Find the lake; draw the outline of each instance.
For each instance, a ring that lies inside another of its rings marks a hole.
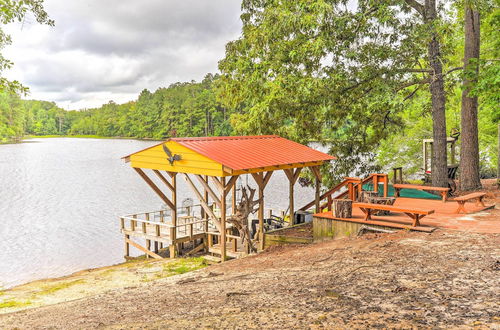
[[[119,215],[162,209],[162,201],[121,157],[158,143],[154,141],[115,139],[48,138],[28,140],[20,144],[0,145],[0,287],[6,288],[38,279],[67,275],[80,270],[123,262],[124,248],[123,238],[119,230]],[[288,182],[283,172],[279,171],[273,175],[265,191],[266,209],[273,209],[275,214],[288,208]],[[297,183],[295,191],[296,209],[315,198],[313,188],[302,188]],[[179,206],[185,198],[192,198],[197,205],[197,201],[183,180],[178,180]],[[252,176],[244,175],[238,181],[238,186],[249,184],[255,187]]]

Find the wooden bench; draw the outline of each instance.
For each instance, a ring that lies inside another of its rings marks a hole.
[[[426,186],[422,185],[404,184],[394,184],[393,186],[395,191],[394,196],[395,197],[399,197],[400,190],[403,189],[413,189],[425,191],[437,191],[441,194],[443,203],[444,202],[446,202],[447,195],[450,190],[450,188],[438,187]]]
[[[357,207],[361,209],[365,216],[364,220],[370,220],[372,215],[373,211],[386,210],[384,211],[398,212],[403,213],[410,217],[413,221],[412,226],[419,226],[420,224],[419,220],[425,216],[434,213],[434,210],[428,210],[416,208],[404,208],[396,206],[379,204],[363,203],[353,203],[353,207]]]
[[[462,210],[465,213],[467,213],[464,206],[466,202],[473,199],[477,199],[476,204],[484,207],[485,205],[483,201],[483,197],[487,194],[483,192],[474,192],[476,193],[471,193],[466,195],[454,198],[453,200],[457,202],[458,203],[458,207],[455,213],[459,214]]]

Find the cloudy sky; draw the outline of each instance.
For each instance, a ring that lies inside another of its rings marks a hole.
[[[111,100],[120,103],[135,99],[140,91],[145,88],[152,90],[179,81],[201,80],[207,72],[217,72],[217,63],[224,55],[224,47],[227,42],[238,37],[241,29],[239,0],[151,0],[142,1],[122,0],[80,0],[76,1],[60,0],[45,0],[45,9],[56,23],[55,27],[37,25],[31,17],[22,24],[12,24],[5,29],[12,35],[13,44],[3,50],[4,55],[15,63],[14,68],[4,73],[7,78],[19,80],[31,90],[29,98],[53,101],[66,109],[78,109],[98,106]]]

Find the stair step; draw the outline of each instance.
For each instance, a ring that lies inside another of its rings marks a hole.
[[[242,257],[246,255],[246,253],[242,251],[235,252],[231,250],[227,249],[226,253],[227,257],[235,258],[237,259]],[[221,254],[221,250],[220,247],[216,246],[213,246],[209,248],[209,252],[212,253],[220,255]]]
[[[209,262],[210,263],[219,263],[221,262],[221,258],[219,257],[209,255],[205,255],[201,257],[203,258]]]

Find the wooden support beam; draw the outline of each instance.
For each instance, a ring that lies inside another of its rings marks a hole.
[[[186,253],[187,257],[188,256],[192,254],[196,253],[204,249],[205,247],[205,243],[202,242],[202,243],[195,247],[191,250],[187,252]]]
[[[125,242],[131,245],[150,256],[156,259],[163,259],[162,257],[155,253],[147,249],[131,240],[127,238],[125,238]]]
[[[206,213],[213,219],[214,223],[220,232],[222,228],[220,223],[218,219],[212,210],[206,202],[201,194],[190,178],[186,173],[183,173],[183,177],[188,184],[199,200]]]
[[[259,205],[258,214],[259,224],[258,233],[259,245],[259,249],[264,250],[264,209],[265,205],[264,198],[264,190],[270,179],[272,175],[273,171],[270,171],[265,174],[261,172],[257,173],[251,173],[254,179],[258,186],[258,196],[260,200]]]
[[[213,210],[209,205],[209,196],[207,191],[205,189],[204,194],[204,196],[206,204]],[[203,213],[203,217],[205,220],[208,220],[208,213],[206,212],[205,211],[203,207],[202,206]],[[204,226],[205,232],[208,232],[209,225],[208,221],[204,222]],[[208,180],[208,176],[205,175],[204,177],[204,181],[208,184],[209,178]],[[208,247],[207,248],[208,250]]]
[[[218,190],[220,191],[224,191],[224,186],[218,178],[214,176],[210,176],[210,177],[215,185],[216,185]]]
[[[220,228],[219,230],[221,234],[220,246],[221,248],[221,262],[224,262],[226,259],[226,194],[224,189],[222,189],[221,194],[221,215]],[[225,177],[221,177],[221,181],[222,187],[226,187],[226,181]]]
[[[236,213],[237,205],[237,200],[236,202],[237,194],[237,187],[235,183],[232,188],[232,195],[231,199],[232,203],[232,214],[234,214]]]
[[[322,179],[320,171],[320,166],[312,166],[310,168],[313,173],[315,177],[315,212],[317,213],[321,212],[320,201],[320,191],[321,187]]]
[[[210,196],[215,202],[220,209],[221,205],[221,201],[220,200],[215,193],[201,175],[195,175],[195,176],[204,188],[204,192],[209,194]]]
[[[227,195],[231,190],[232,188],[236,183],[239,176],[240,175],[235,175],[237,176],[232,176],[230,180],[226,183],[228,184],[223,184],[224,188],[224,195],[227,196]]]
[[[168,181],[158,170],[153,170],[153,171],[162,182],[163,182],[173,193],[175,189],[173,185],[169,182]]]
[[[303,168],[296,168],[295,171],[292,169],[285,169],[284,171],[289,180],[289,214],[290,220],[289,224],[291,227],[294,223],[294,185],[296,182],[302,169]]]
[[[176,209],[174,205],[167,197],[155,184],[140,168],[134,168],[134,169],[143,179],[157,194],[167,205],[167,206],[173,210]]]
[[[130,252],[129,243],[126,241],[129,240],[130,236],[129,235],[125,235],[125,256],[128,257],[130,256]]]

